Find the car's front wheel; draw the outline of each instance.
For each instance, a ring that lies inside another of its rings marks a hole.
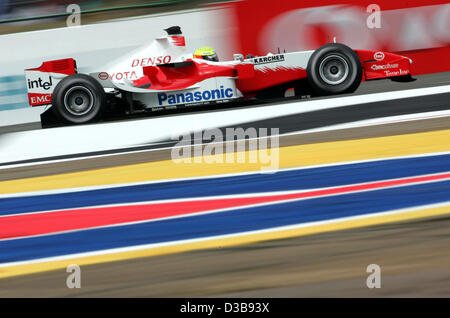
[[[71,124],[82,124],[98,120],[102,115],[104,111],[106,100],[106,96],[103,87],[93,78],[84,74],[74,74],[65,78],[58,83],[53,93],[52,102],[52,107],[55,113],[64,121]]]
[[[307,68],[308,82],[315,92],[319,95],[327,95],[349,93],[354,92],[360,85],[362,78],[362,67],[358,55],[350,48],[342,44],[335,43],[331,43],[323,46],[315,51],[309,60]]]

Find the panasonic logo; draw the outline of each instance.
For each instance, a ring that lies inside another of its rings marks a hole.
[[[172,94],[162,93],[158,93],[158,101],[159,105],[163,105],[166,103],[170,105],[197,102],[230,98],[234,96],[233,89],[229,88],[224,89],[224,86],[220,86],[220,89],[209,90],[193,92],[182,93]]]

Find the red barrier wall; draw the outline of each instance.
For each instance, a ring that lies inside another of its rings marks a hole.
[[[241,52],[262,55],[279,50],[293,51],[315,49],[322,45],[332,41],[335,36],[337,41],[348,45],[355,49],[383,50],[401,54],[412,58],[414,62],[412,69],[413,74],[436,73],[450,70],[450,4],[446,0],[358,0],[344,1],[318,0],[247,0],[234,3]],[[376,3],[381,10],[378,20],[368,6]],[[377,25],[377,20],[382,24]]]

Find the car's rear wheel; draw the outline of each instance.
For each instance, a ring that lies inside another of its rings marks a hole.
[[[76,74],[64,78],[56,87],[53,93],[52,102],[52,107],[55,113],[65,122],[73,124],[81,124],[91,122],[99,119],[103,114],[106,102],[106,96],[103,88],[96,80],[89,76],[84,74]]]
[[[308,81],[313,90],[319,95],[326,95],[350,93],[354,92],[360,85],[362,77],[362,67],[358,55],[350,48],[342,44],[332,43],[323,46],[315,51],[309,60],[307,68]]]

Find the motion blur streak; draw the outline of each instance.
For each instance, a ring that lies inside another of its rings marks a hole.
[[[259,171],[264,164],[254,163],[237,164],[233,163],[213,164],[194,164],[184,163],[176,164],[171,160],[154,162],[117,167],[48,176],[7,181],[0,182],[0,194],[8,194],[57,189],[118,184],[173,179],[182,177],[186,178],[252,171]],[[288,147],[280,148],[279,154],[280,160],[280,168],[301,167],[331,163],[413,155],[426,153],[450,151],[450,129],[430,132],[403,135],[342,141]],[[213,158],[209,158],[209,162],[218,162]]]

